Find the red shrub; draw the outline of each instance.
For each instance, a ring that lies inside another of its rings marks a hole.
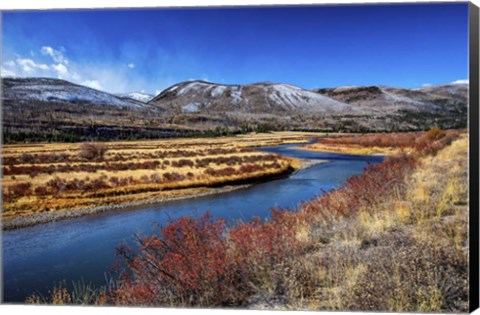
[[[237,305],[247,299],[253,292],[253,287],[249,284],[257,282],[256,274],[260,271],[267,272],[276,264],[295,254],[298,247],[293,226],[283,219],[282,212],[272,211],[272,220],[264,223],[257,219],[247,223],[237,224],[227,232],[225,222],[220,219],[213,220],[208,213],[199,218],[185,217],[171,222],[157,235],[136,238],[139,245],[138,252],[123,244],[118,249],[118,256],[121,260],[117,266],[124,265],[126,270],[117,270],[117,285],[111,288],[104,298],[107,303],[138,305],[157,305],[165,303],[171,303],[187,305]]]
[[[48,195],[48,189],[46,187],[42,186],[39,186],[34,189],[34,191],[35,195],[42,196]]]
[[[172,166],[177,167],[183,167],[187,166],[192,167],[194,166],[194,162],[190,160],[184,159],[180,159],[180,160],[172,162]]]
[[[30,194],[31,190],[31,183],[21,183],[10,186],[9,187],[9,193],[14,196],[22,196]]]
[[[416,161],[414,157],[407,155],[402,155],[388,158],[383,162],[379,164],[369,166],[359,175],[348,178],[346,182],[338,188],[323,195],[312,201],[306,202],[301,205],[301,216],[307,219],[310,214],[326,214],[327,216],[336,215],[349,216],[360,211],[369,211],[379,202],[383,200],[382,196],[386,196],[392,193],[395,189],[401,193],[402,184],[405,178],[414,168]]]
[[[175,172],[170,172],[172,173],[166,172],[168,173],[163,174],[163,176],[165,179],[165,180],[170,182],[175,181],[180,181],[185,179],[185,176]]]
[[[161,230],[161,234],[144,237],[137,237],[139,248],[138,254],[131,249],[122,244],[118,249],[118,255],[128,269],[128,273],[124,272],[119,273],[121,286],[111,289],[107,297],[107,301],[115,301],[116,304],[149,305],[161,304],[167,302],[171,299],[193,305],[210,304],[219,303],[218,295],[227,294],[232,284],[233,279],[228,278],[228,271],[229,267],[226,263],[227,250],[223,235],[225,224],[222,220],[213,220],[206,214],[197,220],[191,217],[182,218],[172,222]],[[224,296],[222,300],[235,299],[235,295],[230,296]]]
[[[245,164],[247,165],[242,165],[239,170],[240,173],[249,173],[263,170],[264,168],[263,166],[254,164]]]
[[[381,134],[372,134],[352,136],[333,138],[329,138],[322,141],[322,143],[331,144],[359,145],[368,147],[372,146],[383,147],[411,147],[415,142],[415,140],[419,133],[383,133]]]

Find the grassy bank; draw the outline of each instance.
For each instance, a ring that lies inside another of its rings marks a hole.
[[[218,192],[218,188],[227,185],[240,185],[285,174],[300,167],[300,162],[296,160],[256,151],[247,147],[306,142],[306,135],[298,133],[276,133],[209,139],[182,139],[151,141],[118,142],[71,144],[40,144],[6,145],[3,149],[3,176],[2,180],[3,198],[3,227],[10,228],[25,226],[66,217],[71,217],[121,207],[208,194]]]
[[[45,300],[34,296],[28,301],[34,303],[86,303],[124,305],[143,305],[272,308],[281,309],[400,311],[461,312],[468,311],[468,262],[467,137],[464,133],[453,136],[443,133],[435,137],[425,136],[421,151],[415,150],[415,154],[391,156],[383,162],[369,167],[361,175],[352,177],[339,188],[302,204],[296,212],[288,212],[280,209],[272,210],[272,219],[265,222],[258,220],[242,223],[227,229],[223,220],[215,220],[206,215],[198,219],[187,217],[173,221],[156,234],[137,238],[139,248],[135,250],[124,245],[118,248],[119,266],[113,274],[109,285],[89,295],[58,288]]]
[[[366,134],[346,134],[348,135],[335,134],[327,136],[322,136],[318,142],[303,146],[302,149],[324,152],[359,155],[379,155],[388,156],[400,154],[411,154],[417,152],[422,152],[423,148],[428,146],[431,142],[446,136],[452,138],[458,136],[459,130],[448,130],[444,131],[438,128],[434,128],[427,132],[405,132]]]

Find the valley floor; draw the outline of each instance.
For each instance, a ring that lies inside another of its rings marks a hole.
[[[5,145],[3,152],[3,229],[11,229],[66,218],[75,217],[114,209],[208,195],[237,189],[259,180],[266,180],[287,174],[303,166],[300,161],[253,150],[248,147],[276,145],[286,143],[301,143],[307,141],[307,135],[300,133],[276,133],[272,134],[255,134],[233,137],[164,140],[75,144],[41,144]]]

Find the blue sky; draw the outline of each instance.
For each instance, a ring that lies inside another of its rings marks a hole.
[[[238,84],[265,81],[288,83],[310,89],[346,85],[387,85],[405,87],[440,84],[468,78],[468,3],[450,4],[411,4],[387,5],[245,8],[160,9],[3,12],[3,45],[2,74],[13,76],[44,76],[61,78],[115,93],[138,91],[156,93],[177,82],[196,79],[228,84]]]

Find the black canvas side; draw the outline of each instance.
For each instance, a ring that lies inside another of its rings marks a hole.
[[[469,199],[469,232],[470,260],[469,264],[470,274],[470,287],[469,310],[472,312],[479,307],[479,8],[472,3],[469,3],[469,80],[469,164],[470,168]]]

